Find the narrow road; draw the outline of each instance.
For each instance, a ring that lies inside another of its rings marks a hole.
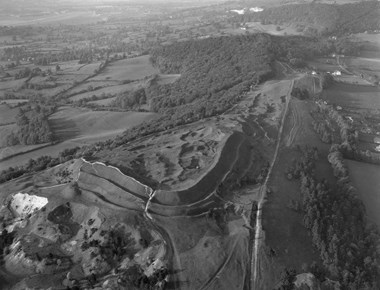
[[[266,195],[267,189],[267,184],[271,175],[275,162],[276,162],[281,142],[281,138],[288,109],[292,91],[294,83],[294,80],[292,80],[288,91],[284,110],[278,135],[277,142],[274,154],[269,168],[268,173],[264,182],[260,189],[259,194],[258,206],[256,218],[255,229],[255,236],[252,254],[251,259],[251,279],[250,283],[251,285],[251,289],[256,289],[256,285],[258,273],[258,257],[261,241],[263,235],[262,230],[262,221],[261,223],[262,215],[262,210]]]

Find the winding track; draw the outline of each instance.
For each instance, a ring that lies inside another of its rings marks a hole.
[[[291,92],[293,88],[294,84],[294,80],[292,80],[291,84],[288,91],[284,110],[278,135],[276,147],[272,161],[269,168],[268,173],[264,182],[260,189],[259,194],[258,208],[257,211],[255,227],[255,236],[252,254],[251,259],[251,279],[250,283],[251,285],[251,289],[256,289],[256,285],[258,273],[258,257],[260,246],[261,239],[263,235],[262,230],[262,225],[261,221],[262,217],[262,210],[266,195],[267,189],[267,184],[271,175],[275,162],[276,162],[281,142],[281,138],[288,109],[291,96]]]
[[[289,147],[293,144],[295,138],[301,126],[301,119],[300,114],[297,108],[297,104],[293,103],[291,105],[291,109],[293,121],[292,127],[290,131],[289,136],[287,140],[286,146]]]

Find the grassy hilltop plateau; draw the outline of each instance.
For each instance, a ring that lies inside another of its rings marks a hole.
[[[0,11],[0,289],[16,290],[29,289],[143,289],[222,290],[310,289],[375,290],[380,288],[380,1],[215,0],[205,1],[99,1],[44,0],[37,3],[16,0],[2,3]]]

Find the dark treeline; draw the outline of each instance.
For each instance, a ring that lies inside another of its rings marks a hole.
[[[337,182],[336,186],[332,187],[324,180],[319,182],[314,175],[315,162],[318,158],[316,148],[304,150],[302,158],[287,172],[300,180],[303,217],[304,224],[310,231],[313,243],[319,251],[321,259],[329,277],[340,282],[342,289],[378,289],[379,266],[377,262],[379,258],[376,247],[379,241],[379,235],[375,227],[367,224],[364,205],[358,197],[355,188],[351,185],[347,169],[344,164],[343,157],[336,146],[331,149],[328,159],[332,166]],[[325,278],[324,271],[319,271],[316,275],[322,282]]]
[[[263,24],[274,24],[278,25],[285,24],[298,24],[301,30],[310,35],[328,35],[335,34],[339,35],[351,33],[363,32],[369,30],[376,30],[380,28],[380,21],[378,16],[380,12],[380,5],[378,1],[362,1],[359,3],[353,3],[338,5],[332,4],[318,3],[314,3],[285,5],[278,7],[274,7],[268,8],[259,13],[247,13],[243,15],[235,16],[241,22],[259,21]]]
[[[37,104],[32,106],[28,106],[25,108],[19,108],[19,112],[16,117],[17,131],[10,134],[7,138],[7,146],[13,146],[18,144],[29,145],[51,142],[53,141],[53,134],[50,128],[48,120],[48,116],[54,112],[56,108],[53,106],[49,107]]]

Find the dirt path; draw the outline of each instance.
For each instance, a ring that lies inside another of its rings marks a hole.
[[[258,206],[255,225],[255,235],[252,254],[251,259],[251,279],[250,283],[251,285],[251,289],[256,289],[256,284],[258,273],[259,262],[258,256],[261,243],[261,239],[263,238],[262,223],[261,224],[262,214],[262,210],[266,195],[267,189],[267,184],[271,175],[272,170],[277,159],[278,153],[280,147],[282,134],[287,113],[294,83],[293,79],[288,91],[285,105],[285,109],[283,113],[281,124],[278,134],[277,143],[273,157],[269,168],[268,173],[264,182],[260,189],[259,194]]]
[[[203,290],[204,290],[208,289],[214,280],[220,278],[226,266],[229,262],[230,261],[232,256],[235,252],[236,245],[238,241],[238,240],[237,236],[234,241],[234,243],[231,250],[229,252],[228,256],[224,259],[223,263],[219,266],[216,272],[198,289]]]
[[[297,107],[297,104],[292,102],[293,103],[290,103],[292,115],[293,124],[288,137],[286,144],[287,147],[290,147],[293,143],[297,134],[301,127],[301,117]]]

